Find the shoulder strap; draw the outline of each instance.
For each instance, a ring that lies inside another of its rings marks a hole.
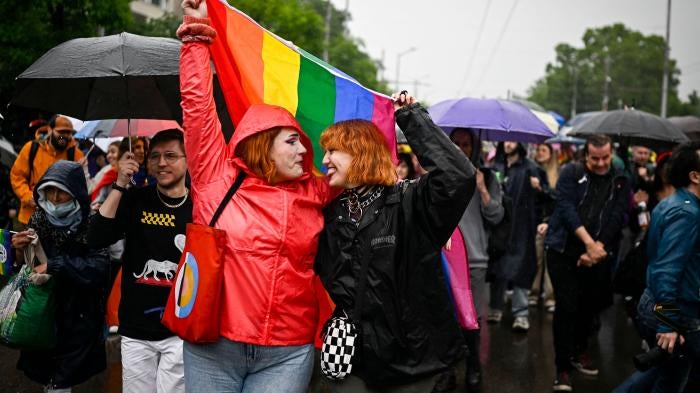
[[[38,141],[36,140],[32,140],[32,144],[30,150],[29,156],[28,163],[29,172],[28,181],[31,182],[32,175],[34,162],[36,156],[38,152],[38,150],[40,146]]]
[[[575,181],[578,182],[584,174],[585,170],[584,169],[584,164],[583,164],[579,162],[574,162],[573,165],[574,167],[574,171]]]
[[[67,152],[67,160],[70,161],[75,161],[75,146],[73,146],[69,148]]]
[[[220,216],[228,203],[237,191],[241,185],[247,174],[241,169],[236,179],[224,197],[214,214],[209,224],[210,227],[214,227]]]

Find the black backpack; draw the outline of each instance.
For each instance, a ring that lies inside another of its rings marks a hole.
[[[32,140],[32,144],[30,150],[28,162],[28,167],[29,171],[28,180],[31,181],[34,163],[35,158],[38,152],[40,146],[40,142],[36,140]],[[67,151],[67,161],[75,161],[75,146],[71,146]]]

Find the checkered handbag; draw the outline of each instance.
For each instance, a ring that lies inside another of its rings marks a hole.
[[[332,380],[341,380],[348,376],[352,371],[352,361],[355,353],[357,340],[357,329],[344,312],[342,316],[335,316],[328,320],[324,329],[320,360],[322,373],[328,378]]]

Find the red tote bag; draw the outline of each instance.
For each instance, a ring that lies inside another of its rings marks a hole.
[[[214,227],[225,207],[240,186],[246,175],[242,170],[219,206],[208,226],[197,224],[188,224],[186,228],[186,243],[178,266],[174,284],[171,288],[161,322],[174,333],[185,341],[198,344],[216,342],[220,335],[220,315],[223,279],[223,267],[227,238],[226,232]]]

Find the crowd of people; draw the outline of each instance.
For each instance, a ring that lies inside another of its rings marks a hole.
[[[72,120],[60,115],[30,125],[36,132],[4,176],[0,202],[0,225],[15,232],[12,239],[18,267],[39,243],[47,257],[33,271],[55,279],[57,346],[47,350],[22,349],[18,369],[51,392],[65,392],[105,369],[105,308],[110,291],[120,291],[118,333],[121,337],[122,386],[123,392],[305,392],[310,382],[318,349],[328,392],[445,392],[455,390],[456,363],[466,357],[466,387],[473,392],[483,388],[480,349],[482,323],[498,324],[508,321],[515,335],[528,332],[533,305],[553,314],[554,391],[572,391],[571,374],[599,375],[587,345],[600,329],[600,313],[612,304],[615,291],[623,296],[641,337],[657,359],[622,383],[616,392],[694,392],[700,379],[700,144],[686,143],[667,153],[642,146],[621,146],[605,135],[593,135],[581,147],[482,141],[478,129],[440,129],[414,97],[404,91],[393,94],[396,120],[408,143],[399,146],[398,166],[392,160],[391,150],[374,124],[363,120],[342,121],[328,127],[320,137],[325,175],[314,168],[312,142],[292,114],[283,108],[265,104],[251,105],[228,143],[224,138],[213,101],[209,46],[217,36],[208,22],[205,2],[186,0],[178,35],[183,42],[180,71],[184,130],[162,130],[151,138],[133,137],[111,143],[104,152],[76,140]],[[223,263],[220,310],[212,310],[219,339],[207,343],[183,340],[161,323],[189,233],[188,224],[210,225],[222,230]],[[457,246],[465,252],[460,264],[468,270],[468,288],[448,285],[443,255]],[[456,304],[455,288],[468,290],[469,308]],[[322,345],[313,345],[321,331]],[[113,285],[118,268],[122,278]]]

